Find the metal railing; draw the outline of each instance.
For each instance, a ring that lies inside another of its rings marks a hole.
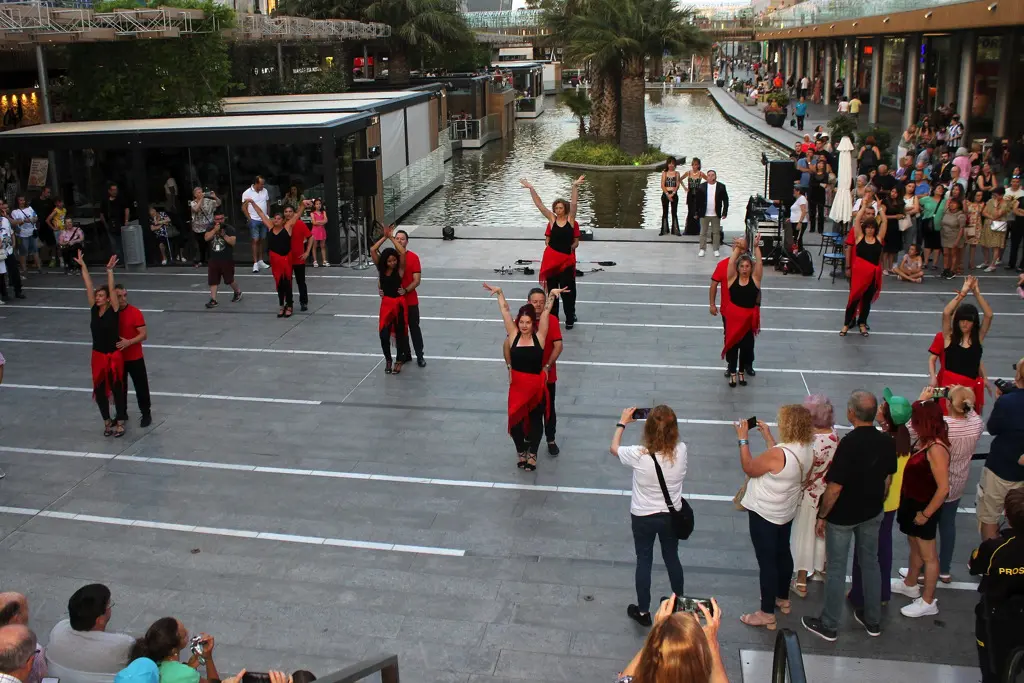
[[[517,111],[526,112],[537,112],[537,98],[533,97],[521,97],[516,100]]]
[[[318,679],[319,683],[356,683],[379,672],[382,683],[399,683],[399,672],[397,655],[379,655],[362,661]]]
[[[467,139],[472,140],[478,140],[484,138],[493,131],[497,131],[500,124],[498,114],[491,114],[481,119],[451,119],[448,130],[450,139],[454,141]]]
[[[775,641],[772,671],[772,683],[801,683],[807,683],[801,649],[797,635],[789,629],[780,629]]]
[[[932,9],[937,6],[960,4],[972,0],[807,0],[788,8],[766,13],[758,17],[756,21],[758,28],[779,29],[813,25],[837,21],[884,15],[921,9]]]

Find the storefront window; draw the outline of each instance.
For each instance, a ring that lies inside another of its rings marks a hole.
[[[972,135],[992,132],[996,94],[999,77],[999,68],[1003,45],[1003,39],[999,36],[980,36],[978,41],[971,107]]]
[[[879,105],[893,109],[902,110],[906,84],[905,83],[906,64],[905,49],[905,38],[891,38],[884,41],[881,82],[882,86]]]

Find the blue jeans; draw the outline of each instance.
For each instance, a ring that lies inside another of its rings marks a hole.
[[[790,583],[794,565],[790,548],[790,540],[792,521],[779,525],[769,522],[754,511],[748,510],[749,530],[759,568],[759,577],[761,601],[760,609],[767,614],[774,614],[776,600],[788,600]]]
[[[954,501],[947,501],[942,506],[937,528],[939,539],[939,568],[940,574],[950,574],[956,537],[956,528],[955,524],[959,499]]]
[[[653,548],[656,536],[660,542],[662,557],[667,569],[672,590],[678,597],[684,594],[684,578],[683,569],[678,556],[678,540],[673,530],[669,512],[643,516],[630,515],[636,555],[635,581],[638,607],[641,612],[648,612],[650,608],[651,573],[653,564]]]
[[[124,256],[123,243],[120,226],[118,226],[108,231],[109,242],[110,242],[111,255],[117,254],[119,266],[124,264]]]
[[[851,540],[856,539],[857,560],[860,566],[864,597],[864,618],[868,625],[879,625],[881,620],[881,575],[878,559],[878,549],[880,525],[883,515],[879,515],[857,525],[844,526],[826,523],[826,559],[828,570],[825,585],[825,602],[821,617],[824,627],[833,630],[837,629],[842,614],[845,589],[845,575]]]
[[[878,539],[878,565],[880,573],[881,602],[886,605],[891,599],[891,586],[890,582],[892,563],[892,535],[896,512],[892,511],[883,513]],[[852,583],[848,598],[851,604],[857,609],[863,609],[864,604],[862,576],[858,559],[859,552],[855,543],[855,554],[852,566]]]

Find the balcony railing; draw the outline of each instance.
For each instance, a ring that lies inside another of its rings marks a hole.
[[[932,9],[937,6],[961,4],[972,0],[807,0],[791,7],[764,14],[756,20],[757,27],[764,29],[781,29],[821,24],[831,22],[897,13],[922,9]]]
[[[500,116],[496,114],[491,114],[482,119],[453,119],[449,124],[449,136],[452,141],[465,140],[481,140],[493,132],[500,131]]]
[[[538,110],[537,105],[537,98],[531,97],[521,97],[516,100],[517,111],[524,112],[535,112]]]

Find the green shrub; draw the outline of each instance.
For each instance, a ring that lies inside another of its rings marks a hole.
[[[784,90],[770,92],[767,96],[767,101],[776,103],[779,106],[784,108],[788,106],[790,99],[788,93]]]
[[[856,142],[857,120],[852,115],[843,113],[836,116],[828,122],[828,126],[830,139],[836,146],[843,136],[851,138],[851,142]]]
[[[865,144],[865,141],[868,136],[873,136],[876,144],[882,154],[881,163],[885,163],[891,165],[894,150],[891,148],[892,138],[890,129],[876,126],[871,129],[858,134],[858,138],[857,143],[858,147]]]
[[[630,156],[614,144],[575,139],[567,142],[558,147],[552,155],[550,160],[560,162],[586,164],[604,166],[617,166],[644,165],[656,163],[662,161],[669,155],[656,147],[648,147],[647,152],[636,157]]]

